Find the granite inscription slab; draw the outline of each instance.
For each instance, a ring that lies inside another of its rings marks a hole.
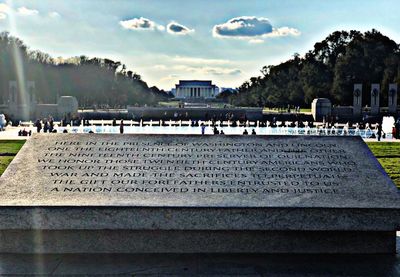
[[[278,207],[287,206],[306,207],[369,207],[373,205],[380,207],[398,207],[398,197],[392,182],[373,158],[365,144],[358,138],[316,137],[207,136],[164,136],[126,135],[122,136],[106,135],[72,135],[59,134],[50,136],[36,136],[28,141],[2,178],[9,185],[0,187],[1,203],[13,205],[82,205],[86,206],[103,205],[177,206]]]
[[[193,136],[168,135],[44,134],[32,136],[26,143],[0,179],[0,242],[3,232],[9,236],[19,236],[29,242],[31,229],[46,230],[48,240],[41,252],[77,251],[71,243],[78,236],[83,238],[93,231],[98,238],[118,240],[121,234],[104,232],[115,229],[121,232],[133,232],[143,240],[143,244],[132,246],[132,242],[113,242],[121,248],[114,249],[108,244],[97,250],[93,245],[86,245],[90,239],[86,238],[80,246],[83,252],[93,248],[95,252],[161,252],[168,251],[227,252],[393,252],[393,237],[400,226],[399,213],[400,203],[397,189],[363,141],[357,137],[269,136]],[[179,244],[166,246],[168,239],[162,238],[152,249],[147,242],[151,234],[143,230],[162,232],[158,238],[166,236],[165,232],[178,232]],[[223,238],[227,241],[216,246],[204,242],[207,238],[221,236],[221,232],[226,232]],[[5,241],[0,251],[12,251],[16,247]],[[51,244],[60,238],[67,243],[59,249]],[[331,244],[322,240],[324,232],[330,236]],[[352,242],[346,247],[334,245],[347,240]],[[292,231],[296,231],[296,240],[299,245],[293,245]],[[241,239],[246,240],[237,247],[233,243]],[[361,245],[365,239],[371,242],[369,247]],[[8,212],[13,214],[15,220],[5,217]],[[262,240],[265,246],[254,246]],[[253,245],[249,241],[249,237],[255,240]],[[186,241],[198,239],[194,244]],[[364,231],[362,235],[351,232]],[[18,233],[6,233],[11,229]],[[314,238],[309,231],[314,231]]]

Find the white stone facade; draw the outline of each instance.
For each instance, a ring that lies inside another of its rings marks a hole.
[[[202,99],[211,98],[215,98],[215,97],[217,93],[217,87],[211,83],[213,82],[211,81],[188,80],[180,80],[178,85],[177,83],[176,88],[175,98],[183,99],[187,99],[204,98]]]

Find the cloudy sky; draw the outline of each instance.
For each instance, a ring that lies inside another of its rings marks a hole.
[[[227,87],[236,87],[250,77],[259,75],[259,70],[265,65],[276,64],[292,57],[294,53],[304,54],[313,47],[314,43],[323,39],[332,31],[356,29],[362,31],[375,28],[400,43],[400,19],[398,15],[400,0],[338,0],[334,1],[316,0],[202,0],[195,1],[173,0],[39,0],[30,0],[8,1],[0,0],[0,31],[7,31],[23,40],[32,50],[38,49],[55,57],[68,57],[81,55],[105,57],[121,61],[131,70],[140,74],[147,83],[168,90],[180,79],[212,79],[216,85]]]

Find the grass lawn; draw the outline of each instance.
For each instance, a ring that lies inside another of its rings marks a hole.
[[[400,187],[400,143],[380,142],[367,142],[368,146],[381,164],[385,170],[394,182],[399,189]]]
[[[400,143],[382,142],[368,142],[367,144],[385,170],[392,179],[399,189],[400,187]],[[22,140],[4,140],[0,142],[0,175],[2,174],[15,155],[26,141]]]
[[[177,108],[179,105],[180,101],[162,101],[158,102],[158,105],[162,107],[172,107]]]
[[[25,140],[1,140],[0,143],[0,175],[2,174],[8,165],[12,160],[22,146],[25,142]]]
[[[13,154],[15,155],[20,149],[25,142],[25,140],[0,140],[0,154],[8,153]]]

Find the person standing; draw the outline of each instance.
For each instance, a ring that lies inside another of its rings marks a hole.
[[[44,133],[48,133],[47,132],[49,129],[49,125],[47,119],[44,120],[44,125],[43,129]]]
[[[381,139],[382,133],[382,125],[378,123],[376,124],[378,124],[377,129],[377,133],[378,141],[382,140]]]
[[[205,135],[205,131],[206,127],[203,122],[202,124],[201,122],[201,134],[204,135]]]
[[[124,132],[124,124],[122,119],[120,122],[120,134],[123,134]]]
[[[39,119],[38,119],[35,124],[35,125],[37,129],[37,133],[41,133],[40,132],[42,128],[42,125]]]
[[[49,124],[49,132],[52,133],[54,129],[54,121],[52,117],[50,117]]]
[[[215,126],[213,130],[214,134],[214,135],[218,135],[219,133],[218,129],[217,129]]]

